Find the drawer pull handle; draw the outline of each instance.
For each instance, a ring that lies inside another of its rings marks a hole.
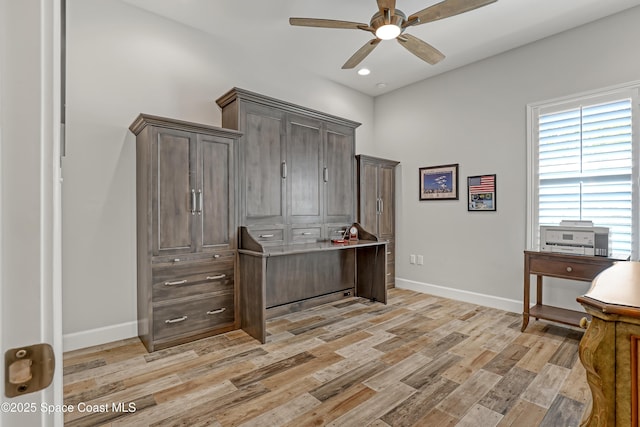
[[[180,259],[178,258],[176,258],[172,261],[175,262],[180,262]]]
[[[177,281],[168,281],[163,284],[166,286],[173,286],[182,284],[187,283],[187,280],[185,279]]]
[[[388,251],[387,254],[390,255],[393,253],[390,251]]]
[[[188,317],[186,315],[178,318],[170,319],[165,320],[165,323],[168,324],[178,323],[183,321],[187,320]]]
[[[220,256],[219,254],[215,254],[214,256],[213,254],[213,258],[217,259],[221,257]]]
[[[301,234],[304,236],[313,234],[310,232],[302,232]]]
[[[207,311],[206,314],[208,315],[212,315],[219,314],[225,311],[227,309],[224,307],[216,310]]]
[[[391,274],[392,273],[387,273],[387,276],[390,276]]]
[[[566,270],[567,272],[571,272],[573,271],[572,267],[568,266],[567,268],[566,266]]]
[[[209,280],[216,280],[221,279],[226,277],[226,274],[219,274],[221,275],[211,276],[207,276],[206,279]]]
[[[260,238],[270,238],[274,237],[274,234],[262,234],[264,235],[259,235]]]

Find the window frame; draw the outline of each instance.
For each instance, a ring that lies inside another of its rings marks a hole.
[[[538,136],[539,132],[538,119],[540,115],[552,112],[613,101],[625,98],[631,98],[632,118],[632,204],[631,260],[637,260],[639,255],[640,241],[640,210],[638,189],[640,177],[639,158],[640,138],[640,108],[639,104],[640,80],[629,83],[581,93],[559,98],[527,104],[527,155],[526,159],[527,177],[526,237],[526,250],[539,250],[539,225],[538,210],[539,192],[538,153]]]

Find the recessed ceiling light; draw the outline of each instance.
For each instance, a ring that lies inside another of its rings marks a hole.
[[[386,83],[382,82],[376,84],[377,88],[380,88],[381,89],[386,87],[387,85]]]
[[[358,70],[358,74],[362,76],[364,76],[369,75],[371,71],[367,68],[362,68]]]

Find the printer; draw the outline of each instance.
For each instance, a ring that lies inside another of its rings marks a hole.
[[[544,252],[550,252],[579,255],[602,256],[606,257],[610,255],[609,244],[609,228],[605,227],[594,227],[592,221],[561,221],[560,226],[540,226],[540,249]]]

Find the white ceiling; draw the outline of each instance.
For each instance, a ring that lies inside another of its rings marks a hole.
[[[282,67],[316,74],[369,95],[375,96],[587,23],[638,5],[640,0],[499,0],[495,3],[460,15],[410,28],[406,31],[424,40],[444,53],[447,58],[435,65],[429,65],[411,54],[394,40],[382,42],[360,65],[371,69],[371,74],[365,77],[359,76],[354,70],[342,70],[341,66],[354,52],[373,37],[370,33],[358,30],[295,27],[289,26],[288,17],[303,17],[333,19],[368,23],[377,8],[376,0],[122,0],[130,4],[206,32],[256,58],[257,65],[263,60],[286,65]],[[397,8],[409,15],[437,3],[439,0],[397,0]],[[385,83],[385,88],[379,87],[378,83]]]

